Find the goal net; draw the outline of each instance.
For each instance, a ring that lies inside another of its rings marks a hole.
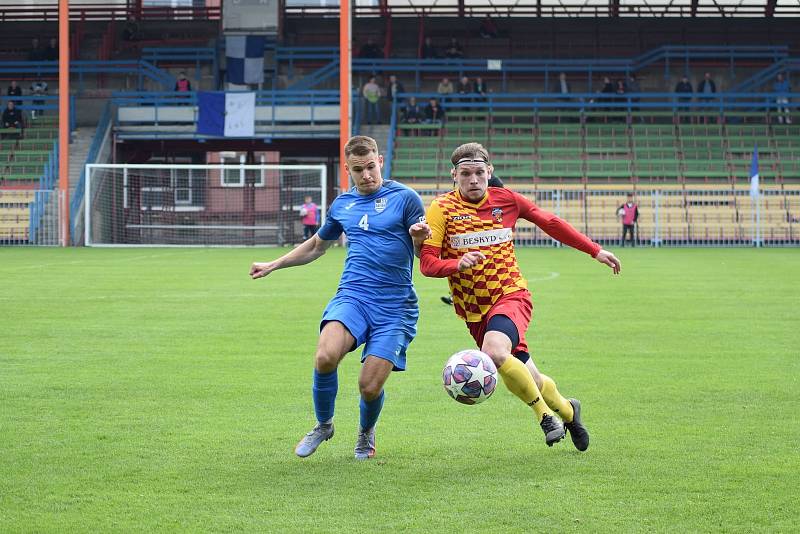
[[[322,165],[284,165],[270,164],[248,165],[89,164],[86,168],[85,225],[85,245],[90,246],[255,246],[280,245],[302,241],[303,232],[301,208],[307,196],[319,207],[317,224],[324,220],[326,205],[326,167]]]

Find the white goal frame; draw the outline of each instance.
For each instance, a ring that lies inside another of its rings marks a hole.
[[[126,170],[161,170],[170,169],[220,171],[223,178],[226,171],[239,171],[243,184],[245,171],[319,171],[321,200],[319,207],[320,211],[320,224],[324,224],[327,212],[327,166],[323,164],[312,165],[274,164],[113,164],[86,163],[84,209],[84,244],[88,247],[131,248],[179,247],[184,248],[221,248],[268,247],[277,245],[208,244],[174,244],[104,243],[93,242],[91,234],[92,222],[92,180],[94,172],[98,170],[117,170],[122,171],[123,180],[127,179]],[[164,225],[164,229],[179,228],[187,228],[203,230],[273,230],[273,226],[245,225]],[[223,184],[220,187],[230,188],[235,186]],[[148,225],[148,228],[155,228],[160,225]],[[189,208],[181,211],[195,211]]]

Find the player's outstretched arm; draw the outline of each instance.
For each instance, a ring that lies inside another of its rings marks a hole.
[[[284,268],[302,265],[312,262],[322,256],[326,251],[335,241],[324,241],[316,234],[291,251],[278,259],[268,262],[255,262],[251,265],[250,272],[251,279],[256,279],[264,277],[276,270]]]
[[[621,264],[618,258],[614,254],[609,251],[602,249],[594,258],[601,263],[608,265],[612,270],[615,275],[620,273],[621,269]]]

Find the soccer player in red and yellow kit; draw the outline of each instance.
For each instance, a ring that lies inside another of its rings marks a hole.
[[[425,241],[415,240],[415,245],[421,245],[420,267],[423,274],[430,277],[447,277],[453,298],[455,311],[462,318],[479,347],[492,358],[509,390],[535,411],[548,447],[564,438],[566,427],[576,448],[583,451],[589,446],[589,435],[581,420],[579,401],[562,397],[551,378],[539,372],[529,355],[525,335],[532,313],[531,295],[517,264],[512,235],[518,218],[528,220],[556,239],[588,254],[618,274],[621,266],[618,258],[553,214],[545,211],[523,196],[508,189],[488,187],[488,180],[493,170],[487,150],[479,143],[468,143],[458,147],[452,154],[452,176],[456,183],[455,190],[435,198],[425,214],[432,233]]]

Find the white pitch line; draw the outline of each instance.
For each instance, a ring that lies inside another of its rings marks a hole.
[[[528,281],[537,281],[535,282],[542,281],[547,281],[555,279],[559,277],[561,273],[557,272],[550,272],[549,276],[544,277],[534,278],[527,278]]]
[[[95,263],[99,262],[104,264],[134,261],[140,260],[157,258],[166,256],[195,254],[204,251],[198,248],[197,250],[189,251],[172,252],[128,257],[118,257],[99,260],[96,258],[68,261],[36,264],[32,264],[5,269],[0,269],[0,272],[12,272],[58,266],[72,265],[86,263]]]

